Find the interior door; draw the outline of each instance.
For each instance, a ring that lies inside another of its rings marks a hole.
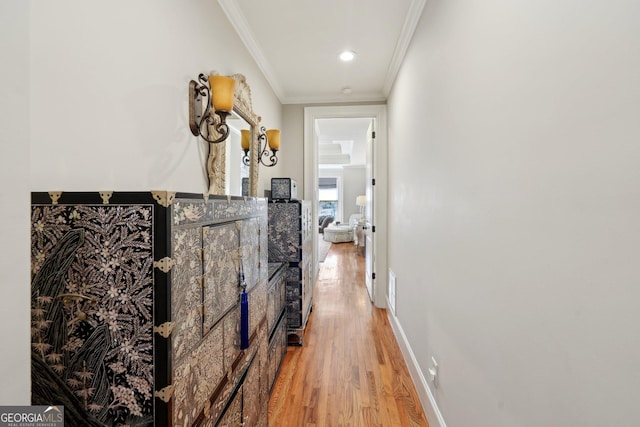
[[[365,272],[366,276],[365,280],[370,299],[374,301],[375,271],[374,273],[375,257],[374,224],[374,200],[375,196],[374,173],[374,152],[373,147],[375,135],[374,120],[372,119],[367,132],[366,165],[366,184],[365,231]]]

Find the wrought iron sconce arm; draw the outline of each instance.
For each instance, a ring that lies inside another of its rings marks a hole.
[[[262,164],[267,167],[271,167],[276,165],[278,160],[277,155],[277,149],[271,149],[269,146],[265,127],[261,126],[259,130],[258,139],[258,150],[257,162]],[[249,149],[243,149],[244,153],[242,160],[244,165],[250,165]]]
[[[278,160],[277,155],[277,149],[270,149],[266,133],[266,129],[263,125],[260,129],[260,132],[258,136],[259,145],[259,149],[258,162],[263,164],[264,166],[269,167],[275,166]]]
[[[230,113],[227,111],[213,111],[212,93],[207,78],[203,73],[198,76],[199,83],[193,80],[190,81],[189,88],[189,123],[191,132],[195,136],[200,136],[206,141],[210,143],[219,143],[225,141],[229,135],[230,130],[226,120]],[[209,130],[209,126],[213,126],[215,130],[220,136],[214,139]],[[202,112],[202,100],[206,99],[204,112]]]
[[[243,149],[244,153],[243,158],[242,156],[242,161],[244,165],[249,166],[250,164],[250,162],[249,149]]]

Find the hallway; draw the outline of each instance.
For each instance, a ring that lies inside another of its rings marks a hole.
[[[325,262],[320,264],[319,278],[314,289],[314,302],[302,347],[290,346],[269,403],[269,424],[274,427],[289,426],[382,426],[428,426],[416,392],[388,321],[386,311],[376,308],[370,303],[364,283],[364,257],[356,254],[356,248],[350,243],[332,244]]]

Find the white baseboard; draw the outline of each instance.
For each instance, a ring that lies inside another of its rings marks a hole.
[[[405,334],[396,316],[391,310],[387,310],[387,315],[391,326],[402,353],[417,392],[428,422],[430,427],[446,427],[446,424],[433,395],[419,366]]]

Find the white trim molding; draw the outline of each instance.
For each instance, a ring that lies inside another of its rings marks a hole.
[[[421,370],[405,334],[400,324],[398,319],[391,310],[387,310],[387,316],[401,351],[417,392],[428,422],[430,427],[446,427],[446,423],[438,406],[434,396],[429,387],[426,379]]]
[[[271,86],[277,97],[282,101],[283,97],[283,91],[274,71],[264,54],[262,49],[250,28],[250,26],[236,1],[234,0],[217,0],[221,7],[240,38]]]
[[[374,220],[376,229],[373,248],[374,254],[374,271],[376,275],[373,287],[373,303],[380,308],[386,308],[387,296],[387,154],[387,138],[386,105],[377,105],[332,106],[304,107],[304,199],[312,200],[312,217],[315,225],[318,221],[318,143],[317,132],[315,124],[317,119],[332,118],[369,118],[374,119],[376,136],[373,151],[375,177]],[[317,278],[319,267],[317,255],[317,234],[314,234],[313,251],[313,261],[314,268],[313,281]]]
[[[403,61],[412,38],[426,4],[427,0],[412,0],[399,38],[394,50],[386,76],[383,85],[383,91],[385,98],[388,97],[398,72]]]

